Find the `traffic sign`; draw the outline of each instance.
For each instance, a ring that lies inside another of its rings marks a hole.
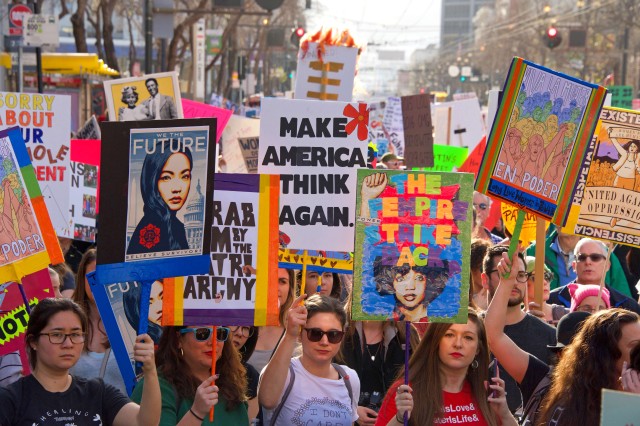
[[[27,16],[33,14],[33,12],[30,6],[23,4],[13,4],[9,6],[9,30],[8,35],[12,35],[21,36],[23,33],[23,25],[25,21]]]
[[[36,47],[48,46],[59,47],[59,39],[58,20],[56,15],[41,15],[28,15],[23,25],[24,35],[24,45]]]

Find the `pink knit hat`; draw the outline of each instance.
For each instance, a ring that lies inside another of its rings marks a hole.
[[[567,285],[571,296],[571,301],[570,312],[574,312],[586,297],[593,296],[598,297],[599,289],[600,287],[597,285],[585,285],[572,283]],[[610,294],[607,288],[603,286],[601,297],[603,301],[607,308],[610,308]]]

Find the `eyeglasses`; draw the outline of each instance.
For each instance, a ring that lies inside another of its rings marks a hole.
[[[84,343],[85,341],[85,333],[79,332],[69,333],[69,334],[58,332],[52,332],[48,333],[40,333],[38,336],[47,335],[49,340],[51,344],[63,344],[67,337],[70,339],[71,343],[75,344]]]
[[[325,334],[327,336],[329,343],[336,344],[341,342],[345,333],[341,331],[336,330],[324,331],[318,328],[305,328],[307,335],[308,340],[312,342],[319,342]]]
[[[254,333],[254,327],[242,326],[231,326],[227,328],[229,328],[230,332],[235,334],[240,328],[241,332],[241,333],[243,337],[247,338],[251,337]]]
[[[575,311],[585,312],[593,314],[599,310],[603,310],[607,308],[603,307],[593,307],[589,305],[583,305],[585,306],[580,306],[575,309]]]
[[[516,281],[521,283],[525,283],[528,281],[529,275],[527,272],[523,271],[520,271],[516,276]],[[489,271],[489,275],[490,275],[495,272],[498,272],[497,268],[493,270]]]
[[[479,204],[473,203],[473,206],[482,209],[480,210],[485,210],[489,208],[489,205],[485,203],[481,203]]]
[[[182,335],[190,332],[193,332],[197,341],[207,341],[211,336],[213,329],[212,327],[201,327],[197,328],[185,328],[179,331]],[[226,327],[216,327],[216,340],[219,342],[225,342],[228,338],[230,331],[230,329]]]
[[[544,280],[551,282],[552,281],[554,277],[553,273],[549,272],[544,272]],[[535,272],[530,272],[532,273],[528,273],[528,277],[532,280],[535,280]]]
[[[583,262],[587,260],[588,257],[592,262],[599,262],[607,258],[606,257],[606,256],[602,254],[596,253],[587,254],[583,253],[578,253],[575,258],[577,262]]]

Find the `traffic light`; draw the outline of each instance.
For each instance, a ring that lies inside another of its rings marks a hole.
[[[467,78],[466,76],[461,76],[459,77],[460,81],[461,82],[465,82]]]
[[[290,38],[290,42],[297,47],[299,47],[301,38],[305,35],[306,31],[303,27],[298,27],[293,30],[291,35]]]
[[[550,26],[547,30],[544,37],[544,41],[546,45],[550,50],[560,45],[562,41],[562,37],[556,27]]]

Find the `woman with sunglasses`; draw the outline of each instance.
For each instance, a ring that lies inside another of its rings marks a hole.
[[[236,349],[240,354],[241,358],[241,362],[246,371],[248,386],[247,391],[249,419],[253,419],[257,417],[259,409],[257,397],[257,390],[259,378],[259,373],[252,365],[247,363],[248,358],[253,354],[258,338],[258,328],[253,326],[229,326],[232,342]]]
[[[226,344],[230,331],[227,327],[216,327],[216,335],[213,336],[213,327],[171,327],[163,327],[163,332],[156,353],[158,372],[162,397],[162,414],[159,425],[166,426],[211,425],[224,426],[249,425],[245,395],[247,383],[245,371],[240,361],[240,357],[233,344]],[[211,376],[211,362],[214,355],[212,338],[216,338],[216,376]],[[131,397],[135,401],[140,397],[142,382],[138,382]],[[214,423],[209,422],[209,410],[215,405]]]
[[[332,360],[339,350],[344,334],[346,315],[343,307],[336,299],[315,293],[302,304],[307,295],[297,297],[288,313],[285,335],[278,346],[273,357],[261,374],[258,395],[264,414],[264,425],[281,426],[289,426],[295,424],[317,424],[321,421],[346,424],[351,424],[358,419],[357,409],[358,397],[360,393],[360,383],[356,372],[348,367],[332,364]],[[298,339],[302,345],[302,355],[291,359]]]
[[[26,331],[26,347],[32,372],[6,388],[0,388],[0,424],[4,426],[29,426],[39,424],[70,424],[85,426],[101,424],[119,426],[144,425],[157,425],[160,419],[161,403],[160,390],[154,360],[153,342],[147,334],[137,336],[134,351],[135,360],[141,362],[146,383],[140,390],[139,405],[130,401],[127,396],[100,378],[85,379],[71,375],[69,371],[80,358],[86,339],[88,327],[88,319],[81,307],[70,299],[44,299],[31,311]]]

